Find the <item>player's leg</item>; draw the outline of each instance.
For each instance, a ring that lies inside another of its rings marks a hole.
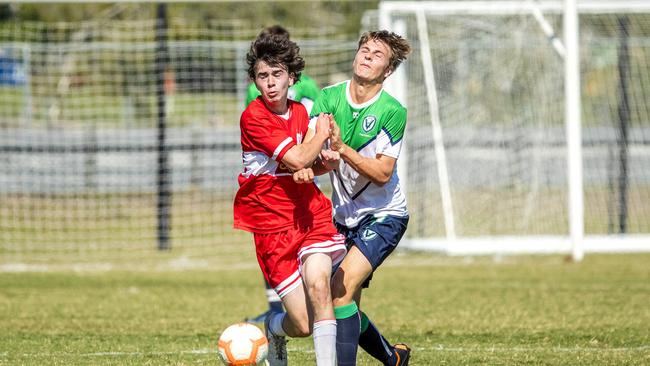
[[[345,295],[352,293],[358,307],[360,303],[361,289],[368,287],[372,274],[394,250],[406,229],[409,217],[398,217],[386,216],[379,218],[370,217],[363,220],[357,227],[352,230],[338,226],[339,231],[344,232],[351,244],[348,254],[342,265],[333,278],[333,295],[335,307],[347,304],[350,295]],[[367,317],[360,316],[362,334],[359,334],[358,344],[371,355],[386,365],[408,365],[410,349],[404,345],[391,346]],[[350,342],[344,332],[351,332],[355,330],[342,330],[339,322],[339,333],[337,337],[337,342],[341,341]],[[349,264],[344,262],[350,257]],[[336,354],[340,358],[346,355]],[[369,273],[367,265],[371,267]]]
[[[317,362],[319,366],[335,366],[335,322],[333,316],[330,288],[330,280],[333,263],[339,263],[346,251],[343,237],[337,233],[334,227],[330,224],[325,227],[308,230],[288,231],[287,238],[282,238],[282,242],[300,243],[299,249],[286,255],[273,256],[270,260],[269,255],[258,250],[258,258],[265,258],[259,261],[262,268],[273,268],[270,272],[281,271],[282,275],[269,277],[269,281],[283,301],[287,313],[273,313],[267,318],[266,325],[270,346],[270,361],[273,351],[272,338],[285,336],[298,337],[308,336],[314,329],[314,337]],[[286,358],[279,359],[277,363],[271,362],[271,366],[286,364]],[[287,272],[287,268],[295,268],[296,272]],[[282,252],[277,244],[275,253]],[[288,246],[294,248],[293,243]]]
[[[407,365],[410,357],[410,348],[405,344],[400,343],[393,345],[389,343],[363,311],[361,311],[361,322],[359,342],[359,346],[370,355],[381,362],[385,365],[398,366]]]
[[[311,333],[311,327],[313,320],[313,315],[310,309],[305,287],[298,270],[296,268],[296,272],[289,277],[275,288],[280,295],[286,312],[272,312],[265,318],[265,325],[266,335],[269,342],[269,354],[268,359],[270,366],[282,366],[287,365],[286,336],[293,337],[308,337]]]
[[[269,341],[269,361],[271,366],[286,365],[286,343],[283,336],[298,337],[305,337],[313,333],[314,346],[317,366],[336,366],[336,322],[334,318],[330,290],[331,265],[332,261],[328,254],[316,253],[304,257],[302,268],[302,285],[281,296],[286,312],[278,313],[272,312],[267,319],[265,324]]]
[[[385,365],[396,366],[408,365],[410,354],[410,349],[407,345],[399,343],[392,345],[388,342],[368,317],[361,309],[361,296],[363,287],[367,284],[367,279],[358,290],[354,293],[354,300],[358,307],[360,320],[358,341],[358,345],[370,355],[381,362]],[[350,330],[349,333],[354,334]]]
[[[327,253],[314,253],[303,257],[302,274],[313,319],[313,339],[317,365],[322,366],[330,365],[334,366],[336,362],[336,342],[337,324],[335,319],[330,288],[330,282],[332,267],[332,259]]]
[[[288,365],[286,347],[286,336],[306,336],[309,331],[308,326],[301,328],[299,324],[308,322],[304,292],[296,254],[298,247],[295,243],[295,234],[291,229],[283,232],[263,234],[254,234],[257,259],[265,279],[275,291],[289,309],[289,314],[272,312],[265,319],[265,330],[269,345],[268,359],[270,366],[283,366]]]
[[[264,312],[254,317],[245,319],[246,322],[255,323],[263,323],[266,317],[272,312],[282,312],[283,310],[282,301],[273,288],[269,285],[268,281],[264,280],[266,297],[267,297],[268,309]]]
[[[351,246],[346,256],[332,278],[332,290],[333,302],[337,325],[337,339],[336,343],[338,364],[340,366],[345,366],[356,365],[357,352],[360,333],[360,319],[358,307],[355,297],[360,296],[361,285],[372,272],[372,267],[370,263],[356,246]]]
[[[285,336],[294,337],[306,337],[312,334],[312,326],[314,317],[307,294],[306,285],[301,281],[300,286],[296,287],[288,292],[281,292],[283,305],[287,312],[271,312],[265,321],[265,326],[267,337],[269,341],[269,355],[268,359],[271,366],[278,366],[287,365],[286,344]],[[316,343],[316,334],[314,334],[314,342]],[[332,364],[324,364],[329,366],[334,364],[332,360]]]
[[[313,316],[313,336],[317,365],[336,365],[336,340],[337,326],[332,303],[331,284],[332,267],[339,264],[346,254],[345,238],[337,232],[330,220],[307,230],[299,255],[301,265],[302,275],[306,290],[310,309]]]
[[[320,320],[327,319],[333,320],[333,309],[329,287],[331,272],[331,259],[328,255],[320,253],[308,256],[302,266],[301,285],[282,295],[282,302],[287,311],[278,313],[274,312],[269,316],[270,320],[268,321],[271,332],[277,335],[293,337],[305,337],[312,334],[312,324]]]

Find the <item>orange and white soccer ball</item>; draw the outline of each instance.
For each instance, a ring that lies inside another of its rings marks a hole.
[[[226,328],[221,335],[218,342],[218,350],[221,360],[228,366],[253,366],[264,365],[268,354],[268,343],[267,339],[261,330],[255,325],[248,323],[237,323]]]

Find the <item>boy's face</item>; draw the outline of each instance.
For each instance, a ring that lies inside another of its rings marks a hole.
[[[281,105],[286,102],[289,86],[293,85],[293,77],[289,75],[286,69],[280,65],[272,66],[268,65],[265,61],[258,61],[255,67],[255,84],[267,104],[267,105],[274,106]]]
[[[390,48],[383,42],[371,39],[369,41],[361,45],[356,54],[353,63],[353,71],[356,78],[366,81],[374,81],[383,82],[384,79],[390,75],[391,71],[389,67],[391,52]]]

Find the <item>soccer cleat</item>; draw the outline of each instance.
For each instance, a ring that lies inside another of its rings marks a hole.
[[[269,366],[288,366],[287,356],[286,343],[287,342],[284,336],[278,336],[272,333],[269,328],[269,324],[273,314],[278,314],[274,312],[269,312],[269,314],[265,317],[264,322],[265,332],[268,342],[268,353],[267,360]]]
[[[394,349],[394,350],[397,360],[394,366],[407,366],[409,362],[411,349],[405,344],[400,343],[393,345]]]
[[[271,314],[272,310],[271,311],[270,309],[263,313],[262,313],[255,317],[251,318],[246,318],[244,321],[248,323],[256,324],[260,324],[264,323],[267,317]]]

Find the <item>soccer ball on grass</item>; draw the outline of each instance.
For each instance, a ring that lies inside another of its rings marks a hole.
[[[255,325],[248,323],[237,323],[226,328],[221,335],[218,342],[218,350],[221,360],[228,366],[251,366],[264,365],[268,352],[268,342],[262,331]]]

